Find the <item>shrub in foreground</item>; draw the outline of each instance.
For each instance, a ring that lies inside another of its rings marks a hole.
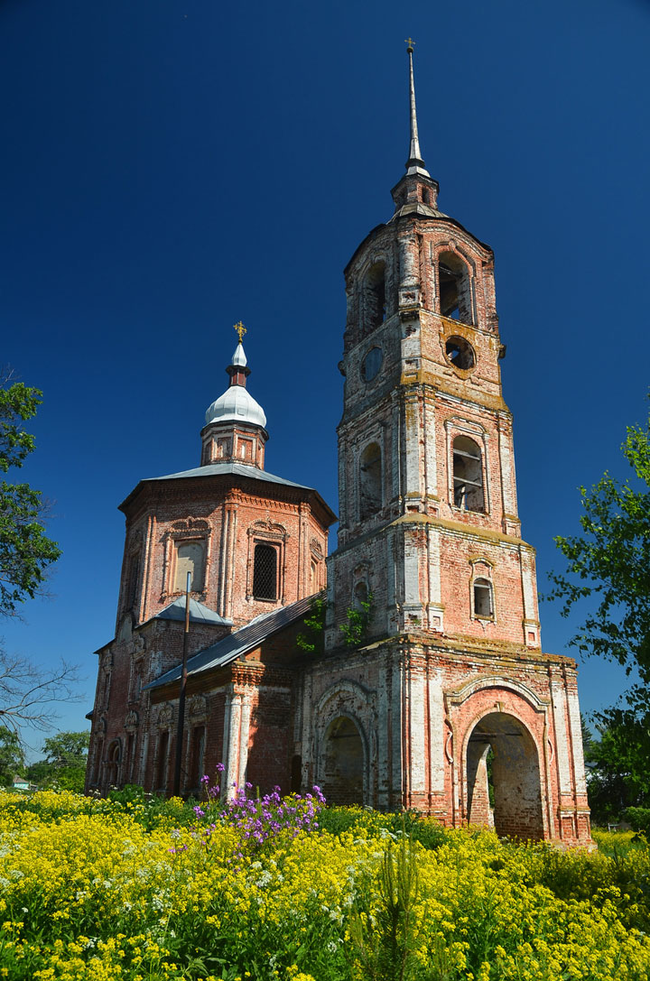
[[[644,884],[650,881],[648,848],[638,844],[614,857],[555,852],[543,845],[516,846],[487,831],[444,831],[431,823],[434,847],[425,847],[414,835],[429,825],[425,818],[404,819],[353,809],[348,828],[327,829],[330,820],[344,824],[345,810],[322,808],[316,794],[304,805],[293,798],[242,805],[252,821],[253,834],[210,807],[167,802],[189,822],[162,820],[152,828],[139,802],[99,801],[48,792],[31,796],[27,807],[13,794],[0,794],[0,976],[15,981],[217,981],[526,981],[557,981],[561,979],[644,981],[650,976],[649,903]],[[275,805],[289,818],[294,808],[313,808],[319,829],[281,825]],[[254,832],[257,820],[280,826],[260,842]]]

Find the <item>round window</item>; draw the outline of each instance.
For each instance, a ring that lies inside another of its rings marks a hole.
[[[446,355],[448,359],[454,367],[463,370],[467,370],[473,368],[476,363],[476,359],[474,350],[467,340],[459,336],[452,336],[447,339],[446,344]]]
[[[373,347],[366,355],[362,363],[361,370],[363,379],[368,382],[374,379],[378,374],[381,368],[383,360],[383,355],[382,350],[378,347]]]

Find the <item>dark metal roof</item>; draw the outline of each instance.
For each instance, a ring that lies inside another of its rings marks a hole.
[[[188,478],[205,477],[231,474],[238,476],[309,490],[313,489],[262,470],[256,467],[237,463],[219,463],[211,464],[172,474],[149,478],[144,478],[142,482]]]
[[[259,646],[266,639],[302,617],[310,610],[316,594],[257,617],[250,622],[189,659],[187,667],[188,675],[195,674],[215,668],[224,666]],[[182,666],[178,665],[145,687],[149,689],[158,687],[180,678]]]

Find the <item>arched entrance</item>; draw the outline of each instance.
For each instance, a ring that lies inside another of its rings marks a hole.
[[[331,721],[324,736],[322,790],[329,803],[341,805],[363,804],[364,800],[363,776],[364,772],[364,749],[361,735],[355,722],[347,716],[340,716]]]
[[[474,727],[467,745],[467,813],[470,824],[493,826],[498,834],[530,839],[543,839],[544,835],[539,756],[534,740],[525,725],[512,715],[495,711],[483,717]]]

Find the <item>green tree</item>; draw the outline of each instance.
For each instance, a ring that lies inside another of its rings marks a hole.
[[[63,732],[45,739],[42,750],[46,758],[31,765],[27,772],[30,780],[42,787],[55,787],[79,792],[83,792],[90,734],[87,730],[80,732]]]
[[[650,685],[650,420],[648,426],[630,426],[621,450],[634,473],[634,479],[620,483],[607,472],[591,490],[580,489],[584,512],[580,519],[583,535],[573,537],[556,537],[555,542],[567,561],[567,572],[550,574],[553,587],[549,597],[563,600],[562,614],[566,617],[575,604],[586,599],[591,600],[591,606],[581,627],[571,642],[582,654],[596,654],[618,662],[629,672],[636,666],[643,687]]]
[[[606,473],[591,490],[580,489],[583,507],[581,536],[557,537],[555,541],[567,562],[566,572],[551,574],[552,588],[549,598],[562,600],[562,615],[567,616],[575,606],[587,607],[584,621],[570,643],[584,655],[598,655],[621,664],[629,675],[635,669],[639,678],[626,692],[625,703],[593,714],[601,737],[588,748],[590,802],[601,817],[615,817],[624,806],[650,801],[650,591],[650,419],[647,426],[628,426],[622,451],[634,475],[622,483]]]
[[[0,785],[6,787],[11,785],[15,777],[24,773],[25,767],[24,753],[18,735],[12,730],[5,726],[0,726]]]
[[[650,717],[637,707],[613,707],[598,714],[598,739],[592,739],[585,753],[587,768],[588,793],[593,823],[602,824],[619,819],[627,807],[645,806],[650,800],[650,773],[646,762],[650,759]]]
[[[40,492],[31,488],[27,483],[12,483],[3,479],[0,483],[0,616],[16,616],[21,602],[35,596],[45,579],[47,569],[61,554],[59,546],[45,535],[42,520],[45,508]],[[21,655],[8,655],[0,646],[0,712],[4,725],[15,732],[24,722],[41,729],[52,727],[52,701],[74,698],[75,669],[64,663],[43,671]],[[40,390],[12,381],[11,373],[6,373],[0,384],[0,474],[7,474],[11,468],[20,468],[35,446],[34,437],[24,430],[23,423],[34,416],[42,400]]]
[[[46,536],[42,522],[44,504],[40,492],[31,488],[28,483],[11,483],[3,479],[0,485],[0,614],[10,616],[16,614],[18,605],[27,598],[34,596],[44,581],[47,567],[61,555],[59,546]],[[24,430],[22,423],[33,417],[42,401],[41,392],[20,382],[8,385],[9,377],[0,388],[0,472],[5,474],[12,468],[20,468],[34,448],[34,437]]]

